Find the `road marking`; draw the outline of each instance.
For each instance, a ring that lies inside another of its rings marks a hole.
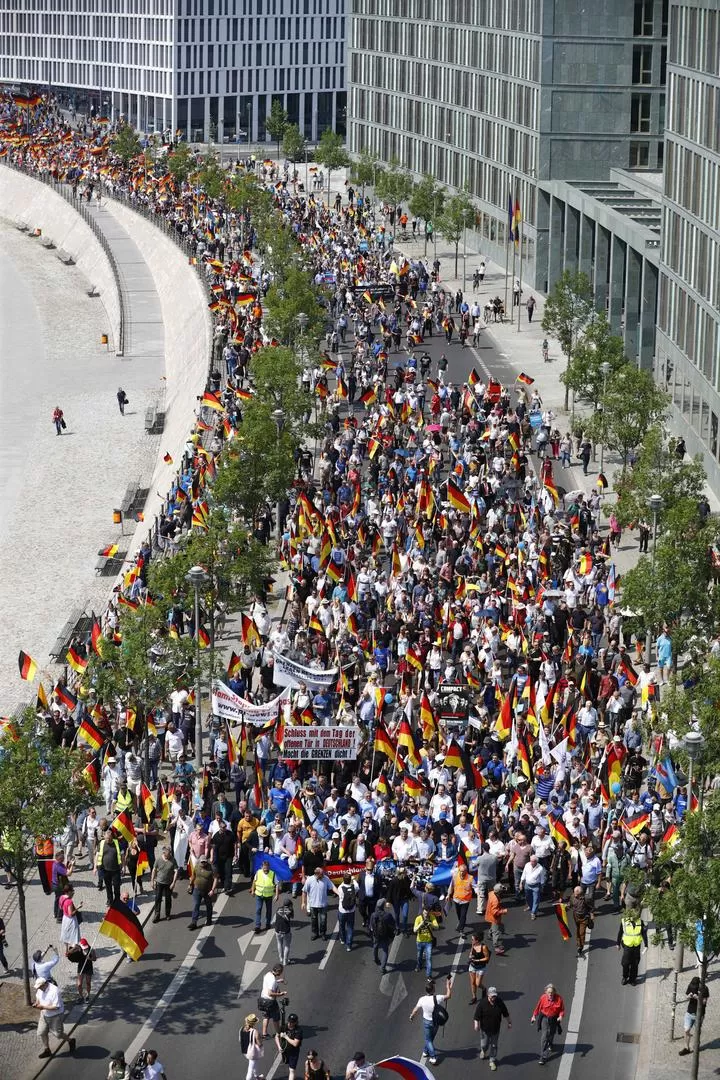
[[[569,1080],[574,1060],[574,1055],[577,1048],[579,1032],[585,998],[588,974],[591,932],[588,928],[586,935],[585,959],[578,960],[576,968],[576,976],[572,1004],[569,1017],[566,1026],[566,1035],[556,1080]]]
[[[462,955],[465,949],[465,941],[464,937],[460,937],[451,969],[451,977],[454,979],[456,973],[459,967]]]
[[[395,986],[388,1012],[390,1015],[399,1007],[404,999],[408,997],[408,993],[404,979],[401,973],[400,975],[399,973]]]
[[[258,949],[255,959],[259,961],[263,959],[267,950],[274,939],[274,935],[272,931],[266,931],[262,938],[255,934],[254,930],[250,930],[245,934],[238,938],[238,945],[243,956],[251,944],[256,945]]]
[[[266,1080],[272,1080],[279,1067],[282,1062],[282,1054],[278,1052],[278,1053],[272,1064],[269,1069],[265,1075]]]
[[[319,970],[324,970],[329,960],[330,956],[335,944],[339,938],[339,924],[338,924],[332,934],[326,948],[325,952],[319,964]]]
[[[157,1026],[161,1019],[164,1011],[172,1002],[180,990],[190,972],[201,954],[202,943],[213,933],[214,925],[204,927],[199,931],[170,984],[165,991],[150,1015],[148,1019],[126,1051],[126,1056],[128,1060],[132,1061],[140,1049],[147,1045],[150,1036]],[[227,895],[223,894],[214,906],[215,920],[223,911],[228,899]]]
[[[408,994],[404,979],[401,972],[392,972],[382,976],[380,982],[380,990],[383,995],[390,997],[389,1014],[395,1011]],[[402,943],[402,936],[397,934],[391,945],[388,955],[388,963],[394,966]]]
[[[264,962],[259,962],[250,960],[246,960],[244,965],[237,997],[240,998],[252,984],[258,976],[264,972],[267,966]]]

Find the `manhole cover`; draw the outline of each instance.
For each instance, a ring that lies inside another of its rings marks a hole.
[[[616,1037],[616,1041],[619,1043],[639,1043],[640,1039],[640,1034],[619,1032]]]

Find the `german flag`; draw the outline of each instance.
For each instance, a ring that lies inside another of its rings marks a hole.
[[[94,620],[91,632],[91,646],[95,654],[102,658],[102,640],[103,642],[101,627],[98,619]]]
[[[210,637],[206,630],[201,626],[198,629],[198,643],[201,650],[208,648],[210,644]]]
[[[548,815],[549,830],[552,837],[556,844],[559,844],[562,840],[568,848],[572,845],[569,834],[562,818],[556,817],[553,815]]]
[[[320,363],[320,368],[325,371],[334,372],[338,366],[338,361],[332,359],[328,353],[323,353]]]
[[[374,750],[384,754],[391,759],[396,759],[397,753],[397,748],[383,724],[378,724],[375,731],[374,746]]]
[[[264,773],[256,757],[255,766],[255,782],[253,788],[253,801],[257,809],[264,809],[265,805],[264,800]]]
[[[516,377],[516,382],[519,382],[524,385],[529,386],[534,384],[535,379],[522,372]]]
[[[88,660],[80,655],[74,647],[71,647],[66,655],[66,660],[69,665],[78,675],[83,675],[88,665]]]
[[[357,617],[355,613],[351,613],[347,620],[346,626],[349,633],[358,639],[359,633],[359,629]]]
[[[201,407],[208,407],[219,412],[223,412],[224,408],[218,394],[207,391],[203,394],[201,401]]]
[[[168,452],[167,451],[164,455],[163,460],[166,464],[173,464],[173,459],[170,453]]]
[[[410,665],[414,669],[420,672],[423,672],[423,662],[419,653],[411,646],[407,650],[405,656],[406,663]]]
[[[354,573],[350,571],[346,585],[348,600],[354,603],[358,602],[358,596],[356,580]]]
[[[636,686],[639,678],[637,673],[630,662],[625,656],[621,656],[618,667],[619,670],[624,676],[631,686]]]
[[[261,638],[254,619],[242,613],[241,616],[241,633],[243,644],[251,648],[255,647],[258,648],[261,646]]]
[[[566,942],[571,937],[571,933],[570,929],[566,904],[560,901],[554,904],[554,910],[562,939]]]
[[[408,720],[404,717],[398,727],[396,734],[396,740],[398,747],[403,747],[407,752],[407,761],[416,768],[420,765],[421,761]]]
[[[150,820],[150,816],[155,808],[155,801],[150,790],[143,781],[140,788],[140,801],[146,822]]]
[[[249,292],[239,293],[235,301],[236,304],[243,306],[251,303],[255,301],[256,297],[254,293]]]
[[[118,552],[118,544],[111,544],[104,548],[99,551],[98,554],[101,557],[111,558],[115,556]]]
[[[366,408],[374,404],[377,400],[377,394],[374,387],[371,387],[362,394],[359,399],[360,401]]]
[[[337,382],[336,393],[337,397],[343,400],[347,400],[349,393],[347,385],[342,376],[338,376]]]
[[[648,827],[649,823],[649,815],[643,812],[639,812],[628,818],[623,818],[621,822],[624,829],[636,838],[642,831]]]
[[[99,932],[113,939],[129,957],[137,961],[148,947],[148,943],[144,936],[140,922],[127,905],[116,899],[111,903],[99,928]]]
[[[559,502],[559,494],[552,475],[548,475],[544,482],[544,488],[550,493],[556,506]]]
[[[593,566],[593,559],[591,553],[584,553],[579,557],[578,568],[579,573],[584,576],[592,572]]]
[[[316,614],[313,614],[308,623],[308,629],[325,637],[325,630],[322,623]]]
[[[369,290],[365,290],[362,295],[362,298],[366,303],[371,304],[372,302],[372,296]]]
[[[111,824],[111,828],[124,837],[129,844],[135,839],[136,835],[131,816],[128,811],[122,811],[114,820]]]
[[[428,741],[433,738],[437,730],[435,718],[427,693],[424,692],[421,699],[420,708],[420,720],[424,739]]]
[[[503,696],[501,706],[496,723],[496,733],[501,740],[509,738],[511,733],[515,694],[516,685],[514,681],[507,693]]]
[[[38,686],[36,705],[36,709],[39,711],[48,709],[48,698],[43,684],[41,681]]]
[[[118,596],[118,604],[121,606],[127,607],[133,610],[138,610],[139,606],[139,602],[131,599],[120,593]]]
[[[55,687],[53,691],[54,696],[61,702],[71,711],[75,709],[77,705],[77,697],[68,687],[58,683]]]
[[[403,789],[408,796],[412,798],[418,798],[423,795],[425,788],[423,784],[418,778],[414,777],[406,771],[403,775]]]
[[[39,876],[43,891],[47,895],[52,895],[52,879],[51,874],[53,861],[54,845],[52,839],[40,837],[36,839],[35,846],[35,852]]]
[[[240,669],[240,657],[232,650],[227,669],[227,677],[232,678]]]
[[[390,787],[385,771],[382,769],[377,779],[376,788],[377,793],[382,796],[389,795]]]
[[[443,764],[447,768],[463,769],[464,766],[461,752],[456,740],[452,739],[447,748]]]
[[[532,781],[533,775],[532,765],[533,763],[533,758],[526,731],[522,735],[518,734],[518,745],[517,752],[518,760],[522,772],[528,781]]]
[[[18,657],[18,663],[20,675],[23,680],[33,682],[37,673],[37,663],[27,654],[21,650]]]
[[[168,820],[170,815],[170,805],[168,797],[163,784],[158,782],[157,800],[156,804],[160,812],[160,820],[164,822]]]
[[[596,485],[601,491],[606,489],[608,486],[608,482],[605,474],[601,472],[598,476],[596,480]]]
[[[82,771],[82,776],[92,791],[95,792],[99,789],[100,773],[98,757],[95,757],[89,762]]]
[[[138,879],[146,872],[148,872],[150,868],[148,855],[145,849],[140,849],[137,860],[135,878]]]
[[[472,388],[476,385],[481,382],[481,377],[473,366],[468,376],[468,383]]]
[[[86,718],[81,721],[78,731],[78,738],[81,738],[97,751],[101,748],[105,741],[104,737],[100,730],[89,720]]]
[[[665,831],[662,838],[662,843],[672,848],[679,842],[680,838],[679,831],[676,824],[671,823]]]
[[[468,500],[462,492],[450,478],[447,480],[447,497],[448,501],[453,508],[461,512],[470,514],[471,508]]]
[[[328,577],[334,584],[338,584],[342,581],[344,574],[344,569],[331,559],[325,571]]]
[[[494,555],[502,561],[506,561],[508,557],[508,553],[506,549],[499,543],[495,544]]]
[[[296,794],[288,805],[288,814],[292,814],[296,819],[306,827],[310,827],[310,821],[309,816],[302,802]]]

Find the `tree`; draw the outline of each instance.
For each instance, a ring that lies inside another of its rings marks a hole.
[[[622,472],[626,472],[629,452],[640,445],[650,429],[661,421],[665,415],[669,404],[669,396],[657,387],[649,373],[628,363],[618,368],[608,381],[605,394],[604,409],[593,416],[586,427],[587,434],[596,442],[603,441],[606,447],[619,453],[623,463]]]
[[[557,339],[566,358],[566,373],[581,335],[594,316],[592,284],[586,274],[565,271],[553,287],[546,300],[541,327],[545,334],[550,334]],[[568,408],[570,385],[565,380],[565,410]]]
[[[672,749],[673,759],[680,759],[686,772],[688,763],[681,740],[690,729],[701,732],[705,739],[702,756],[702,767],[707,776],[716,775],[720,769],[720,728],[717,723],[717,703],[720,698],[720,660],[712,659],[704,661],[705,651],[702,660],[695,666],[683,668],[683,684],[677,682],[669,686],[663,696],[662,707],[654,721],[654,726],[665,735],[669,744],[673,747],[680,741],[679,749]]]
[[[454,276],[458,277],[458,254],[460,241],[463,237],[467,222],[474,220],[474,206],[466,193],[461,193],[451,197],[445,205],[439,220],[438,225],[441,234],[454,246],[455,254],[455,265]]]
[[[270,115],[266,119],[266,130],[272,139],[277,143],[279,156],[282,140],[289,123],[288,113],[283,106],[280,99],[274,98],[272,102]]]
[[[675,454],[673,444],[666,441],[663,429],[659,425],[649,429],[645,437],[638,457],[633,467],[616,477],[614,485],[617,495],[617,502],[614,509],[620,523],[625,526],[637,521],[648,513],[648,501],[651,495],[657,493],[662,497],[664,514],[683,502],[688,502],[692,507],[697,505],[703,493],[706,476],[700,456],[693,459],[681,459]]]
[[[712,567],[709,553],[718,536],[718,525],[714,519],[702,522],[696,506],[683,502],[661,516],[654,563],[644,555],[622,579],[622,606],[636,613],[647,629],[655,630],[667,623],[671,631],[676,657],[697,634],[708,635],[714,631],[720,607],[720,600],[711,589]]]
[[[203,158],[199,169],[195,174],[194,179],[203,189],[209,198],[213,200],[218,200],[224,195],[228,177],[227,173],[214,154],[208,153]]]
[[[64,830],[68,815],[89,804],[89,789],[81,776],[82,758],[79,752],[58,748],[45,725],[39,726],[33,710],[28,708],[20,719],[14,720],[7,729],[0,748],[0,834],[3,848],[16,879],[20,920],[25,998],[27,1004],[31,1004],[28,958],[29,953],[26,905],[27,888],[35,859],[35,843],[38,838],[55,836]]]
[[[111,144],[113,152],[120,158],[124,166],[127,167],[131,161],[142,153],[142,144],[140,138],[135,130],[128,123],[123,123],[119,126]]]
[[[698,1074],[700,1043],[700,1022],[709,965],[720,953],[720,797],[717,792],[711,792],[701,812],[687,814],[681,830],[681,838],[677,846],[664,849],[655,868],[655,876],[663,885],[647,890],[646,899],[657,925],[675,927],[680,941],[695,952],[699,962],[698,1019],[695,1026],[691,1076],[696,1080]]]
[[[371,185],[375,185],[377,177],[382,175],[384,170],[382,165],[377,161],[371,151],[367,149],[363,149],[358,158],[353,161],[351,165],[351,180],[357,185],[361,186],[363,202],[365,201],[365,187]]]
[[[186,182],[193,171],[195,166],[195,161],[193,152],[187,143],[179,143],[172,151],[168,159],[168,170],[179,186]]]
[[[381,172],[377,177],[375,191],[378,198],[394,208],[405,202],[411,197],[414,186],[411,176],[407,171],[401,169],[397,161],[392,161],[388,169]]]
[[[315,152],[315,160],[326,168],[328,175],[328,206],[330,202],[330,181],[332,172],[347,167],[351,164],[351,160],[344,147],[342,137],[327,128],[322,134]]]
[[[283,273],[268,291],[265,300],[265,325],[271,337],[290,349],[295,349],[302,332],[305,348],[310,343],[317,343],[324,332],[325,324],[325,311],[320,307],[318,291],[302,268],[286,261],[283,267]],[[253,361],[253,373],[257,367]],[[303,331],[302,323],[306,324]]]
[[[297,125],[288,124],[285,129],[282,140],[282,152],[285,158],[294,164],[304,160],[307,144],[306,140],[304,136]]]
[[[603,362],[609,364],[610,368],[607,379],[628,362],[624,350],[624,344],[621,337],[612,333],[605,312],[600,312],[594,317],[577,343],[569,360],[565,371],[560,377],[562,382],[573,391],[578,399],[592,404],[593,408],[597,410],[602,404],[602,398],[606,379],[602,371]]]
[[[438,215],[442,215],[445,202],[445,190],[427,173],[420,182],[416,184],[409,200],[409,207],[412,214],[424,222],[425,247],[426,255],[428,240],[432,233]]]

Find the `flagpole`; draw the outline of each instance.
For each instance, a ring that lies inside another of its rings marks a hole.
[[[518,308],[517,331],[519,334],[521,328],[520,307],[522,292],[523,254],[523,233],[521,220],[519,216],[517,228],[519,235],[519,281],[520,289],[518,297]]]
[[[516,245],[513,239],[512,273],[513,281],[513,290],[514,288],[514,284],[516,265]],[[511,300],[511,318],[510,320],[512,326],[514,322],[514,291]],[[507,312],[507,307],[505,309]]]
[[[509,234],[506,238],[506,247],[505,270],[505,283],[504,306],[505,313],[507,312],[508,298],[508,281],[509,259],[509,246],[511,242]]]

